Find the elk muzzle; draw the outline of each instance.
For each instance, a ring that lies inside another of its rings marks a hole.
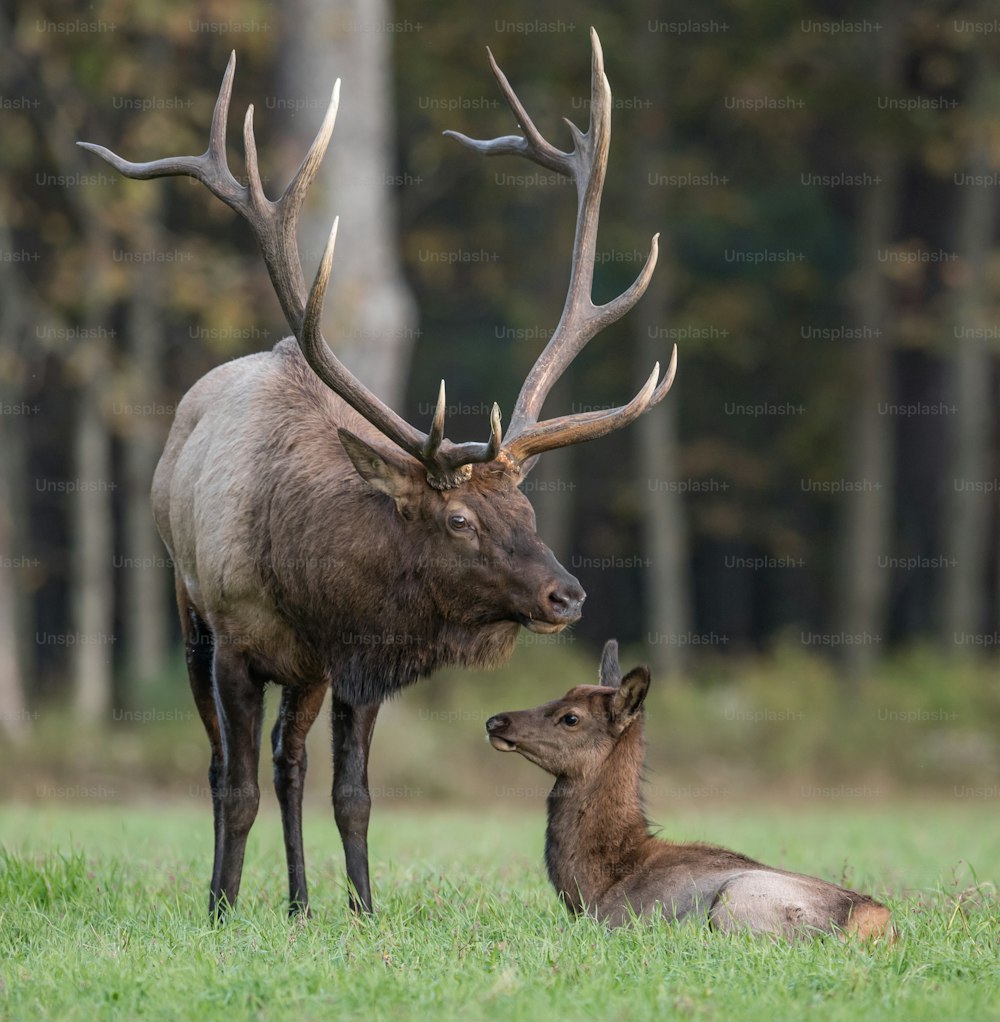
[[[503,733],[508,731],[512,723],[510,717],[506,714],[497,714],[487,720],[486,725],[487,737],[491,745],[500,752],[512,752],[517,751],[516,743],[505,737]]]
[[[531,631],[540,634],[553,634],[580,619],[586,594],[577,579],[555,562],[557,573],[543,585],[537,601],[537,607],[527,614],[521,615],[519,624]]]

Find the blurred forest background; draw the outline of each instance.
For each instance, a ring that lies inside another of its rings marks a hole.
[[[889,785],[926,782],[996,794],[1000,770],[1000,248],[1000,21],[988,3],[667,2],[501,4],[491,14],[449,1],[158,2],[102,0],[87,5],[21,0],[0,17],[0,749],[18,766],[3,790],[28,796],[97,776],[117,796],[155,759],[165,783],[203,774],[208,752],[189,701],[172,597],[172,570],[149,516],[148,484],[181,394],[222,360],[269,347],[288,332],[246,225],[190,179],[128,183],[73,142],[96,141],[133,160],[202,151],[229,50],[239,52],[229,137],[231,167],[242,167],[241,115],[252,102],[265,187],[278,195],[317,129],[335,77],[344,78],[340,115],[323,173],[313,187],[299,244],[310,275],[334,214],[342,219],[324,333],[353,369],[412,422],[426,424],[440,377],[447,379],[451,439],[482,439],[494,399],[508,415],[522,380],[556,323],[566,290],[575,206],[567,183],[515,158],[483,159],[441,135],[446,127],[484,138],[515,130],[486,63],[489,45],[544,135],[568,149],[563,116],[587,125],[590,24],[601,34],[615,106],[595,283],[597,301],[625,290],[659,230],[662,257],[649,292],[630,315],[597,337],[550,396],[547,415],[622,403],[677,342],[679,376],[666,402],[630,428],[591,444],[544,456],[524,487],[538,510],[540,534],[589,592],[584,619],[571,634],[526,639],[500,677],[448,674],[417,687],[385,712],[384,790],[461,737],[471,762],[495,768],[478,743],[488,713],[546,699],[593,672],[601,642],[610,635],[659,671],[650,724],[679,776],[725,778],[804,776]],[[454,769],[419,791],[462,789]]]

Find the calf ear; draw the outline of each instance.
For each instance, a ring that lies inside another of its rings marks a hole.
[[[611,698],[610,710],[612,721],[623,728],[631,723],[641,710],[650,682],[650,673],[645,665],[633,669],[625,676]]]
[[[419,481],[417,476],[418,466],[411,466],[370,445],[345,429],[339,429],[338,434],[341,444],[359,475],[375,489],[392,497],[401,513],[406,503],[412,499]]]
[[[620,684],[622,677],[618,657],[618,645],[617,640],[611,639],[606,642],[602,656],[599,675],[599,681],[602,686],[611,687],[616,687]]]

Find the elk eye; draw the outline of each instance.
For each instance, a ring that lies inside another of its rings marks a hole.
[[[575,714],[569,713],[563,716],[560,722],[569,727],[573,727],[577,725],[579,721],[579,717]]]
[[[465,516],[458,514],[454,514],[449,517],[448,523],[451,528],[456,531],[460,531],[469,528],[469,522]]]

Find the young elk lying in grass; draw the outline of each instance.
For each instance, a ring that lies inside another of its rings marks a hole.
[[[647,666],[638,667],[621,677],[615,640],[606,643],[600,671],[600,685],[577,685],[560,699],[533,709],[497,714],[485,723],[489,740],[499,751],[519,753],[557,778],[548,800],[546,859],[549,877],[571,913],[587,912],[617,927],[633,916],[663,913],[674,920],[701,913],[713,928],[726,932],[738,930],[793,936],[834,932],[865,937],[893,936],[889,909],[869,897],[810,876],[772,868],[725,848],[699,843],[682,844],[659,840],[650,834],[639,791],[644,754],[642,707],[651,679]]]

